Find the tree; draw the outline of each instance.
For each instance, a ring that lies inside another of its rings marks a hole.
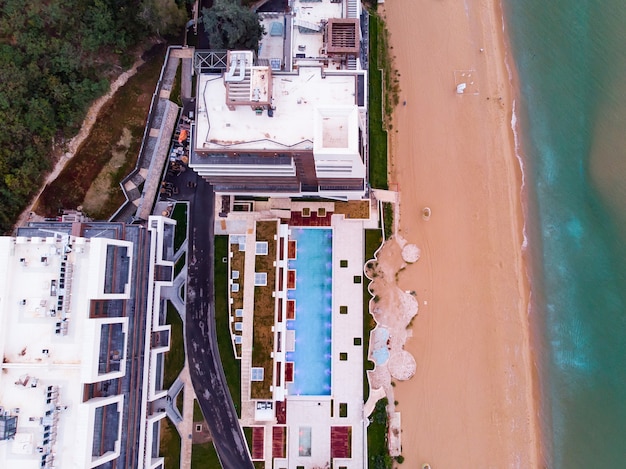
[[[159,34],[173,34],[180,33],[186,21],[187,17],[185,9],[183,5],[179,6],[175,0],[143,0],[138,16],[145,24],[149,29]]]
[[[185,21],[185,6],[178,7],[176,0],[47,0],[43,2],[25,2],[21,0],[0,0],[0,122],[2,126],[0,139],[0,233],[9,232],[21,211],[36,192],[43,176],[53,163],[53,144],[58,145],[77,131],[91,101],[105,92],[108,87],[108,78],[119,72],[118,65],[133,59],[128,50],[153,32],[178,31]]]
[[[244,7],[232,0],[216,0],[211,9],[202,8],[202,19],[209,41],[210,47],[214,49],[237,49],[257,51],[259,42],[265,31],[256,13]]]

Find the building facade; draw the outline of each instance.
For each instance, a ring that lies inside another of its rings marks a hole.
[[[17,237],[0,237],[0,350],[3,356],[0,377],[0,466],[15,468],[163,468],[163,459],[158,456],[159,422],[166,414],[153,404],[167,393],[162,389],[163,355],[169,348],[169,326],[164,324],[165,314],[161,311],[160,286],[172,284],[174,221],[160,217],[150,217],[148,227],[101,222],[41,222],[18,229]]]
[[[240,422],[247,435],[252,461],[276,469],[327,468],[360,469],[367,466],[367,415],[364,404],[364,364],[363,301],[364,227],[376,226],[376,219],[370,216],[369,201],[286,201],[279,198],[255,202],[249,211],[232,211],[223,219],[216,222],[216,234],[228,235],[228,252],[219,254],[228,265],[228,295],[230,336],[234,355],[241,363]]]
[[[367,93],[366,15],[357,0],[342,2],[324,0],[316,2],[298,0],[290,2],[289,11],[259,12],[266,34],[261,41],[258,54],[248,51],[197,51],[195,59],[197,82],[195,121],[192,130],[190,167],[212,184],[218,193],[323,197],[346,200],[364,198],[366,191],[368,150]]]

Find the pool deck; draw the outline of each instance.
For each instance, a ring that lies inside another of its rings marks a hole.
[[[267,202],[254,202],[254,212],[230,212],[228,216],[216,219],[215,234],[233,234],[246,235],[246,263],[254,264],[255,222],[259,220],[280,219],[283,224],[306,218],[301,216],[303,207],[316,212],[312,218],[317,226],[328,225],[333,228],[333,287],[331,396],[290,396],[287,389],[274,390],[274,396],[286,395],[286,426],[280,425],[275,417],[268,420],[257,420],[256,401],[250,399],[250,372],[252,357],[252,322],[254,298],[254,268],[244,268],[244,324],[242,334],[242,410],[240,422],[242,426],[262,427],[264,432],[262,453],[267,467],[290,469],[300,466],[308,467],[323,466],[332,460],[335,467],[344,466],[348,469],[364,468],[366,461],[366,439],[367,415],[364,411],[363,392],[363,303],[364,229],[377,227],[377,215],[374,205],[370,219],[346,219],[343,215],[333,214],[334,202],[293,202],[271,199]],[[272,445],[276,428],[283,428],[286,435],[286,455],[282,458],[272,458],[277,451]],[[311,455],[300,455],[300,435],[311,430]],[[346,433],[347,427],[351,436],[348,448],[337,440],[337,435]],[[317,217],[320,207],[326,214],[322,217]],[[319,218],[327,218],[329,223],[319,223]],[[262,454],[257,447],[254,453]],[[340,313],[347,308],[347,314]]]

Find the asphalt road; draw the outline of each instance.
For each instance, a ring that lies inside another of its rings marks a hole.
[[[188,266],[186,301],[186,341],[190,375],[199,404],[209,427],[223,469],[254,469],[248,450],[226,382],[218,350],[215,322],[213,275],[214,195],[212,187],[199,177],[195,178],[197,183],[194,192],[190,194]],[[187,179],[192,174],[185,174]]]

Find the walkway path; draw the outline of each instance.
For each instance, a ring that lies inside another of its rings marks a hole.
[[[191,87],[192,83],[191,75],[193,63],[193,58],[195,50],[193,47],[183,47],[185,48],[173,50],[170,55],[175,58],[180,58],[182,62],[181,87],[181,95],[183,102],[191,98],[192,91]]]
[[[394,224],[393,229],[393,236],[398,234],[400,214],[400,192],[391,190],[373,189],[372,192],[374,197],[378,202],[379,204],[383,203],[391,203],[394,211],[393,216],[393,220]],[[381,219],[384,217],[384,212],[381,207],[379,207]],[[384,229],[383,232],[384,235]]]
[[[193,427],[194,423],[193,414],[195,395],[189,372],[187,361],[177,378],[167,391],[167,397],[158,402],[157,407],[165,409],[167,416],[176,427],[181,439],[181,450],[180,469],[191,469]],[[175,278],[171,287],[162,287],[161,292],[162,297],[168,300],[173,304],[182,320],[184,332],[186,319],[186,306],[180,295],[180,291],[187,279],[187,266],[185,265],[179,274]],[[175,264],[182,256],[187,254],[188,243],[186,239],[172,258]],[[176,406],[177,396],[183,392],[183,408],[179,410]]]
[[[192,60],[186,57],[191,53],[188,49],[171,46],[168,51],[153,98],[149,113],[136,167],[121,183],[127,202],[112,216],[111,221],[131,222],[135,219],[146,220],[151,211],[160,188],[161,176],[163,168],[169,154],[172,136],[175,129],[180,108],[170,100],[170,93],[173,88],[177,70],[181,60]]]
[[[413,293],[401,290],[397,284],[396,276],[407,264],[402,255],[406,242],[398,237],[392,237],[376,252],[375,259],[367,261],[364,274],[372,281],[369,287],[371,294],[376,297],[377,301],[370,301],[369,310],[378,325],[370,332],[368,358],[376,363],[374,369],[367,372],[370,389],[370,397],[365,407],[371,412],[376,401],[373,399],[386,396],[388,400],[387,413],[389,420],[389,449],[391,457],[401,455],[401,446],[400,415],[395,410],[393,380],[408,380],[415,372],[416,363],[412,355],[404,349],[405,342],[412,332],[409,327],[413,318],[418,312],[418,303]],[[377,360],[375,351],[386,350],[386,358]]]

